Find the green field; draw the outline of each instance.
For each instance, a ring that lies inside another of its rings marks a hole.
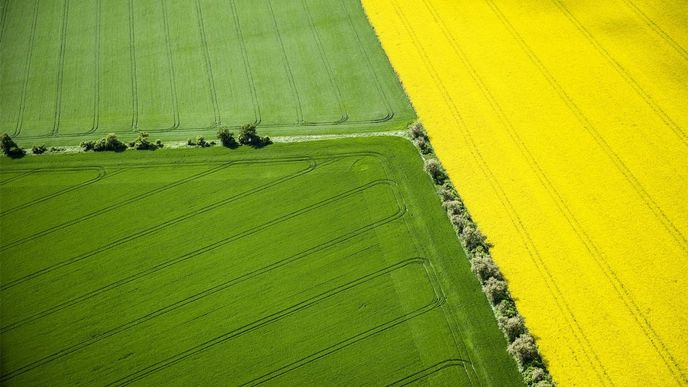
[[[56,144],[78,144],[81,139],[92,138],[104,133],[115,132],[124,138],[140,130],[148,131],[156,138],[182,140],[199,134],[213,135],[217,126],[235,127],[247,123],[256,123],[262,131],[271,135],[285,134],[338,133],[398,129],[415,116],[357,0],[0,0],[0,132],[7,132],[24,145],[41,143]]]
[[[21,160],[0,159],[1,295],[2,385],[85,384],[207,385],[212,384],[343,385],[427,383],[441,385],[513,385],[521,380],[487,302],[448,221],[414,147],[400,138],[368,138],[293,144],[277,144],[261,150],[221,148],[27,157]]]

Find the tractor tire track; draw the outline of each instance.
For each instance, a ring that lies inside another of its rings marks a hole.
[[[566,319],[568,326],[601,383],[613,384],[607,373],[606,369],[593,350],[589,340],[586,336],[570,307],[557,283],[551,275],[532,238],[510,200],[482,155],[479,148],[468,130],[464,129],[463,134],[466,141],[469,145],[473,157],[502,204],[507,211],[513,225],[518,230],[529,253],[531,259],[535,265],[549,290],[555,297],[553,297],[559,311]],[[459,127],[465,128],[465,122],[453,98],[444,85],[427,52],[418,39],[411,25],[396,1],[393,1],[394,10],[408,33],[416,49],[427,64],[429,72],[447,105],[450,109],[454,120]]]
[[[138,87],[137,74],[136,51],[135,19],[134,17],[133,0],[128,0],[129,22],[129,35],[130,45],[129,43],[130,51],[131,78],[132,104],[132,110],[131,131],[139,131],[138,120],[139,111],[138,100]]]
[[[253,124],[259,126],[262,120],[260,107],[257,98],[257,92],[253,75],[251,64],[249,60],[241,24],[236,5],[234,0],[229,0],[229,7],[233,17],[235,29],[238,39],[243,63],[245,68],[245,72],[249,86],[250,93],[254,111],[255,118]]]
[[[172,98],[174,122],[172,127],[165,129],[165,131],[172,131],[178,129],[180,125],[180,117],[178,105],[176,71],[174,57],[172,50],[171,37],[166,0],[160,0],[163,17],[163,23],[165,31],[165,40],[167,52],[168,64],[170,71],[170,83]]]
[[[251,332],[318,304],[323,301],[380,277],[412,264],[423,264],[424,260],[419,258],[412,258],[393,265],[359,278],[281,310],[265,317],[221,335],[169,358],[142,369],[112,383],[108,383],[107,386],[120,386],[127,385],[142,379],[156,372],[174,365],[193,355],[203,352],[215,346],[247,333]],[[436,308],[437,298],[428,305]],[[407,318],[415,312],[405,314],[402,318]],[[379,329],[384,324],[373,329]],[[420,309],[426,309],[427,305]],[[392,321],[400,320],[398,318]]]
[[[626,82],[644,101],[663,122],[668,127],[672,130],[684,146],[688,147],[688,136],[682,127],[677,124],[656,102],[652,96],[642,87],[621,63],[620,63],[596,40],[594,36],[570,11],[562,1],[558,0],[551,0],[554,4],[561,12],[576,28],[586,39],[598,51]],[[683,235],[684,243],[688,243]]]
[[[297,115],[296,124],[299,125],[304,125],[304,120],[303,115],[301,98],[298,90],[290,63],[287,56],[286,49],[277,22],[276,16],[272,4],[272,0],[266,0],[271,16],[272,24],[281,48],[281,55],[284,68],[288,78],[288,82],[294,99],[297,103],[296,110],[296,117]]]
[[[57,231],[103,214],[117,209],[123,205],[130,204],[189,182],[213,173],[237,163],[233,161],[230,161],[209,169],[200,173],[173,182],[132,197],[119,201],[83,216],[67,221],[58,225],[4,245],[0,247],[0,252],[4,251],[8,249],[53,233]],[[4,290],[4,283],[0,288],[0,290]]]
[[[333,70],[325,52],[319,32],[315,27],[311,10],[307,3],[307,0],[302,0],[301,3],[305,13],[309,28],[314,39],[315,40],[319,55],[328,76],[330,86],[335,92],[338,107],[341,114],[339,119],[329,123],[333,125],[341,124],[349,120],[349,115],[343,102],[342,94],[339,85],[336,81]]]
[[[649,321],[641,312],[634,298],[609,264],[607,259],[588,233],[583,228],[578,219],[573,215],[566,202],[542,168],[502,109],[464,53],[459,47],[456,39],[452,37],[438,13],[427,0],[424,0],[425,5],[433,15],[434,19],[442,29],[446,39],[450,42],[457,55],[469,70],[472,78],[480,88],[496,115],[519,149],[522,155],[528,162],[531,169],[538,178],[542,186],[546,188],[550,197],[555,203],[571,228],[594,259],[598,267],[613,286],[618,296],[643,332],[648,340],[654,347],[660,357],[664,356],[654,342],[658,340],[661,341],[654,331]]]
[[[25,66],[24,81],[22,85],[22,90],[20,100],[19,110],[14,131],[12,135],[14,137],[20,135],[22,130],[24,118],[23,118],[26,105],[27,92],[32,61],[33,51],[36,35],[36,29],[39,7],[39,0],[34,0],[33,15],[30,37],[30,41]]]
[[[454,367],[461,367],[465,370],[465,365],[468,361],[461,359],[449,359],[438,363],[432,366],[412,374],[387,385],[389,387],[400,387],[412,384],[424,379],[443,370],[447,368]]]
[[[31,206],[54,198],[97,182],[107,175],[107,173],[103,167],[90,167],[88,168],[61,169],[61,171],[69,170],[80,171],[97,171],[98,173],[96,177],[75,185],[69,186],[61,190],[27,202],[6,210],[0,212],[0,218],[20,210]],[[41,170],[36,169],[35,172],[40,172]]]
[[[236,241],[301,215],[326,206],[332,203],[345,199],[378,185],[385,185],[396,188],[396,183],[388,180],[376,180],[371,182],[320,201],[285,215],[273,219],[264,223],[234,234],[205,246],[172,259],[160,263],[152,267],[116,281],[104,286],[43,310],[35,314],[0,328],[1,334],[25,324],[45,317],[65,308],[79,304],[89,299],[168,268]]]
[[[394,117],[395,113],[389,100],[389,98],[376,71],[369,54],[365,47],[358,31],[355,27],[351,13],[343,0],[339,2],[347,17],[348,24],[353,32],[353,34],[356,38],[360,51],[363,55],[370,73],[373,77],[376,88],[381,97],[385,107],[386,113],[383,117],[369,120],[355,120],[349,122],[351,123],[370,123],[385,122],[390,120]]]
[[[67,31],[69,15],[69,4],[70,0],[63,0],[64,2],[62,18],[62,25],[60,35],[60,50],[58,58],[58,74],[56,88],[55,110],[54,114],[52,131],[51,132],[51,136],[55,136],[59,130],[61,116],[62,102],[63,87],[64,71],[65,55],[67,40]]]
[[[202,43],[204,59],[206,66],[206,74],[207,74],[211,100],[213,105],[214,115],[214,126],[220,127],[222,124],[215,85],[215,80],[213,71],[205,28],[205,24],[200,0],[196,0],[195,3],[198,28]]]
[[[240,199],[265,190],[285,182],[309,173],[316,168],[316,163],[310,163],[310,165],[304,169],[293,174],[275,180],[271,182],[229,197],[201,208],[186,213],[170,220],[136,232],[123,237],[110,243],[103,245],[98,248],[52,265],[15,280],[4,283],[0,287],[0,292],[46,274],[57,269],[67,266],[86,259],[115,247],[154,233],[213,210]],[[4,332],[4,328],[0,328],[0,333]]]
[[[248,272],[183,299],[109,330],[89,339],[66,348],[7,373],[0,378],[0,382],[3,382],[76,352],[103,340],[133,328],[140,324],[154,319],[222,291],[237,285],[273,271],[290,264],[304,259],[312,255],[336,246],[356,237],[364,234],[400,218],[406,213],[405,208],[399,208],[397,212],[391,215],[313,247],[258,269]],[[369,247],[357,252],[357,254],[370,248]]]

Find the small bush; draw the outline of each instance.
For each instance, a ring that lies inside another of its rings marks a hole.
[[[509,318],[514,317],[518,315],[514,302],[510,300],[503,300],[495,306],[495,311],[498,318]]]
[[[522,372],[524,380],[528,385],[535,385],[543,387],[546,386],[552,386],[551,379],[543,369],[539,367],[535,366],[528,367]],[[543,383],[550,383],[548,384],[541,384]]]
[[[2,151],[7,157],[14,158],[22,158],[27,153],[15,143],[8,134],[5,133],[1,136],[0,141],[0,147]]]
[[[448,201],[444,201],[443,206],[446,211],[448,215],[459,215],[464,213],[465,209],[463,205],[460,201],[456,200],[452,200]]]
[[[195,139],[191,138],[187,140],[187,145],[192,146],[203,148],[209,147],[215,144],[207,141],[206,140],[204,136],[199,136],[195,138]]]
[[[501,274],[498,268],[489,256],[484,255],[480,255],[475,257],[471,260],[471,269],[478,277],[482,283],[486,283],[490,278],[494,278],[499,280],[503,279]]]
[[[83,141],[80,144],[80,146],[85,152],[94,150],[96,141]]]
[[[240,144],[239,143],[234,136],[234,133],[230,132],[228,128],[219,128],[217,136],[223,146],[228,148],[233,149],[237,148]]]
[[[489,277],[485,282],[483,286],[483,290],[492,305],[496,305],[503,300],[509,299],[509,296],[506,283],[502,280],[498,279],[494,277]]]
[[[256,125],[252,124],[246,124],[241,127],[238,139],[238,142],[243,145],[247,145],[256,148],[260,148],[272,144],[271,138],[267,137],[262,137],[258,135]]]
[[[61,147],[50,147],[49,152],[52,153],[62,152],[65,151],[65,148]]]
[[[491,246],[487,241],[485,236],[477,229],[473,226],[469,226],[462,229],[461,236],[465,244],[466,249],[470,252],[486,252]]]
[[[532,363],[540,360],[534,340],[529,334],[522,334],[515,339],[507,348],[508,352],[515,358],[521,369],[524,369]]]
[[[455,226],[458,232],[460,233],[464,230],[463,229],[471,225],[471,221],[470,220],[467,216],[466,214],[456,214],[454,215],[450,215],[450,219],[451,223]]]
[[[163,148],[164,146],[164,145],[160,139],[158,139],[155,141],[155,145],[156,144],[158,148]]]
[[[430,159],[425,162],[425,169],[427,173],[431,176],[436,185],[440,185],[444,183],[447,178],[446,172],[444,170],[438,160],[434,159]]]
[[[47,151],[47,147],[45,145],[41,145],[39,146],[33,146],[31,150],[32,153],[38,155],[45,153]]]
[[[516,316],[508,318],[502,318],[498,320],[500,326],[503,330],[507,337],[509,342],[513,342],[516,338],[525,333],[526,333],[525,325],[523,319],[519,316]]]
[[[134,141],[129,144],[130,147],[137,150],[155,150],[160,148],[163,146],[161,140],[158,140],[154,143],[150,141],[148,132],[140,132],[138,136]]]
[[[458,194],[454,188],[449,184],[445,184],[437,191],[440,196],[443,202],[450,201],[459,201],[459,197]]]
[[[409,126],[409,132],[411,136],[413,139],[417,139],[421,138],[425,140],[427,139],[424,128],[421,122],[417,121],[415,122]]]
[[[430,154],[434,151],[433,150],[430,144],[425,138],[421,137],[418,138],[414,140],[414,141],[416,145],[420,150],[422,154],[426,155]]]

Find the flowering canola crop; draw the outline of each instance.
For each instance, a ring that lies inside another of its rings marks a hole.
[[[494,244],[493,255],[500,266],[556,381],[561,385],[681,385],[688,384],[688,229],[688,8],[681,2],[622,0],[607,1],[553,0],[498,1],[490,0],[363,0],[364,7],[430,136],[437,153],[480,226]]]

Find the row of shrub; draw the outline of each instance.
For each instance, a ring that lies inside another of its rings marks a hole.
[[[0,151],[6,156],[12,158],[21,158],[26,155],[26,151],[17,145],[14,141],[9,135],[5,133],[0,136]],[[49,148],[44,145],[38,146],[33,146],[31,150],[32,154],[42,154],[48,152],[54,153],[64,151],[66,148],[56,147],[51,147]]]
[[[444,208],[470,260],[472,270],[479,279],[483,290],[491,305],[499,326],[508,342],[507,350],[514,358],[527,385],[540,387],[553,386],[554,383],[539,353],[534,339],[526,327],[523,318],[518,312],[505,280],[490,254],[491,245],[478,228],[439,161],[435,155],[424,127],[419,121],[409,126],[409,133],[413,142],[421,153],[425,162],[425,169],[437,187]]]
[[[107,151],[122,152],[129,148],[137,150],[155,150],[165,147],[161,140],[151,141],[148,133],[144,132],[140,132],[137,138],[127,144],[118,139],[116,135],[112,133],[98,140],[85,141],[81,142],[80,147],[85,151],[91,151],[98,152]],[[227,127],[222,127],[218,130],[217,137],[223,146],[232,149],[244,145],[256,148],[261,148],[273,143],[268,136],[260,136],[257,132],[257,127],[253,124],[247,124],[240,127],[238,139]],[[20,147],[14,142],[9,135],[5,133],[1,137],[0,146],[3,154],[12,158],[20,158],[26,155],[26,151]],[[202,136],[187,140],[187,145],[204,148],[216,145],[216,141],[208,141]],[[31,150],[33,154],[42,154],[46,152],[55,152],[64,151],[64,148],[60,148],[54,147],[48,148],[44,145],[33,146]]]

